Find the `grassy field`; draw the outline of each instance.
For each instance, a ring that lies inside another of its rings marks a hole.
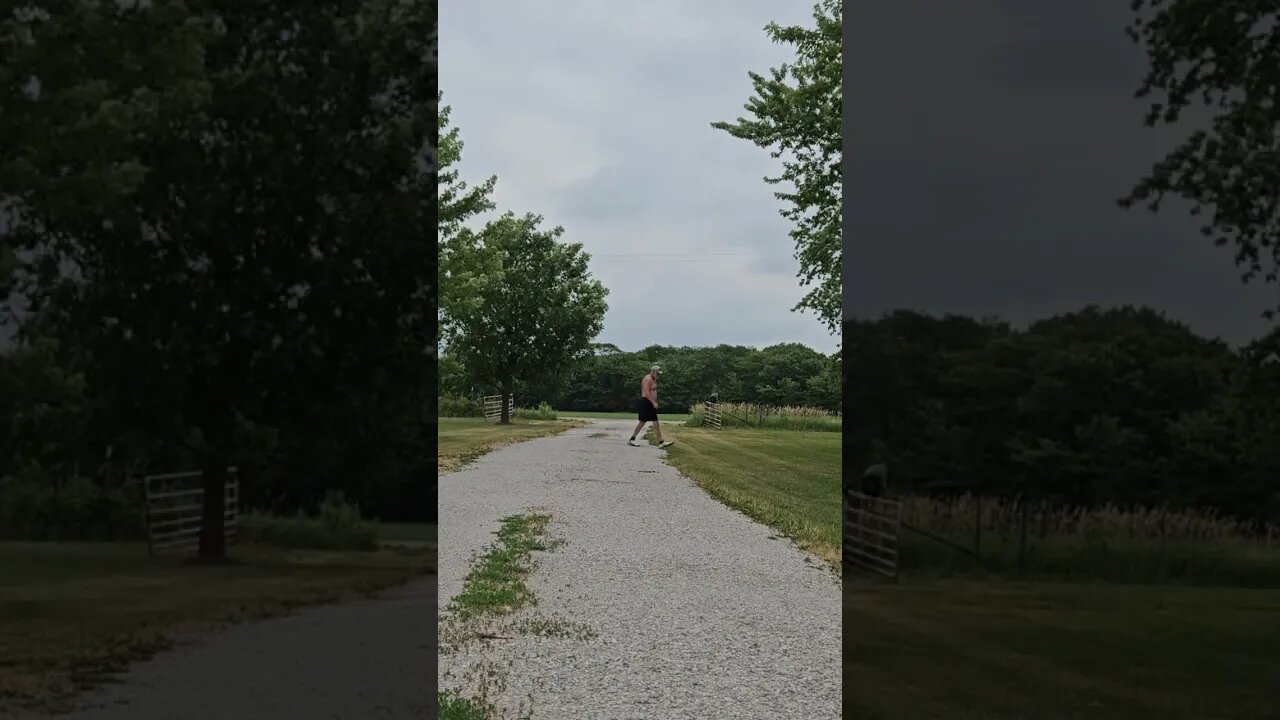
[[[0,544],[0,707],[51,701],[67,691],[94,684],[123,665],[166,647],[173,634],[236,619],[268,616],[296,607],[370,594],[434,570],[435,553],[425,551],[371,552],[354,553],[275,550],[244,546],[233,549],[233,561],[219,566],[196,566],[177,560],[149,559],[144,543],[32,543],[4,542]]]
[[[1263,720],[1280,716],[1280,591],[1089,583],[953,580],[906,580],[896,586],[847,575],[844,593],[844,716],[872,720],[1150,720]]]
[[[422,523],[377,523],[376,528],[380,543],[385,548],[435,549],[437,542],[437,525]]]
[[[447,472],[455,470],[485,453],[504,445],[558,433],[581,424],[568,420],[546,421],[533,421],[519,420],[507,425],[488,423],[483,419],[459,418],[439,418],[438,441],[438,472]]]
[[[567,418],[614,419],[637,421],[637,413],[633,411],[611,412],[555,411],[562,417]],[[679,423],[686,422],[691,416],[687,413],[666,413],[659,410],[659,420],[664,423]]]
[[[678,442],[667,451],[667,461],[720,501],[777,530],[834,566],[838,566],[840,554],[840,497],[841,447],[839,433],[780,431],[747,429],[714,431],[700,428],[683,428],[671,434]]]

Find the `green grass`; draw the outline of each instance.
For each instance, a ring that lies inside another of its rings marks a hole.
[[[375,525],[360,518],[358,509],[353,506],[342,506],[337,509],[323,508],[319,516],[309,516],[300,512],[293,516],[275,516],[257,512],[248,512],[240,517],[240,536],[245,542],[283,548],[342,551],[375,551],[381,546]]]
[[[950,580],[905,580],[897,586],[852,575],[845,580],[843,619],[845,716],[871,720],[1152,720],[1260,720],[1280,717],[1280,591],[1053,582]]]
[[[508,444],[555,434],[573,427],[580,427],[581,423],[568,420],[546,421],[531,421],[519,420],[506,425],[489,423],[482,419],[460,418],[439,418],[438,441],[438,472],[447,472],[455,470],[490,451]]]
[[[841,450],[840,437],[837,433],[731,429],[717,431],[699,428],[681,428],[678,433],[669,433],[678,442],[667,451],[667,461],[720,501],[777,530],[833,566],[839,565],[841,538]]]
[[[547,549],[542,540],[550,516],[538,514],[512,516],[502,519],[496,542],[488,548],[469,573],[459,594],[452,602],[449,609],[457,620],[464,621],[481,616],[504,615],[533,602],[533,593],[524,582],[531,570],[531,552]]]
[[[434,552],[335,552],[271,549],[249,546],[233,546],[229,563],[201,566],[176,560],[148,558],[145,543],[38,543],[4,542],[0,544],[0,706],[54,702],[71,690],[96,684],[131,661],[145,657],[165,647],[175,632],[200,629],[225,621],[273,615],[296,607],[367,595],[434,570]]]
[[[638,416],[635,411],[609,412],[567,411],[556,411],[559,416],[563,418],[615,419],[637,421]],[[659,409],[659,418],[660,422],[679,423],[686,422],[690,417],[689,413],[667,413]]]
[[[428,523],[376,523],[378,536],[383,546],[435,548],[437,541],[437,525]]]

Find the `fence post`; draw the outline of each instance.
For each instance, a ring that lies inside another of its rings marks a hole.
[[[975,522],[974,545],[974,552],[980,559],[981,555],[980,547],[982,532],[982,496],[974,495],[975,504]]]
[[[1018,499],[1019,513],[1019,531],[1020,537],[1017,563],[1018,562],[1019,569],[1025,569],[1027,551],[1028,531],[1028,510],[1026,500],[1020,495]]]

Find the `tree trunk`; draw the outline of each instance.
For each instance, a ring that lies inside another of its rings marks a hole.
[[[511,391],[508,387],[504,386],[500,393],[501,412],[500,417],[500,424],[511,424],[509,397],[511,396]]]

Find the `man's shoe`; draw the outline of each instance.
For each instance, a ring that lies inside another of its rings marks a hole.
[[[638,443],[633,439],[629,439],[627,443],[628,445],[637,447],[641,445]]]
[[[667,440],[660,443],[659,447],[663,449],[667,448],[676,443],[674,440]]]

